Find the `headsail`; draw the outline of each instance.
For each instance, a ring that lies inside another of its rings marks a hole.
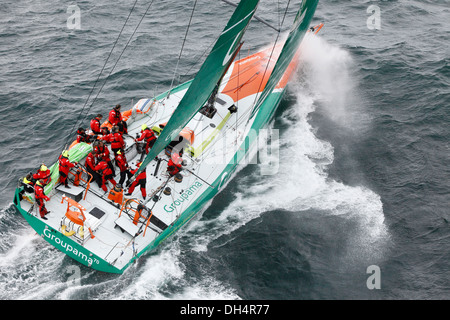
[[[173,140],[177,138],[179,133],[207,101],[215,88],[217,83],[226,71],[233,57],[247,26],[252,18],[258,4],[259,0],[242,0],[237,7],[204,63],[180,102],[177,108],[166,125],[137,172],[135,173],[134,177],[143,171],[148,164],[152,160]]]
[[[253,109],[250,118],[254,116],[261,105],[278,84],[295,55],[302,40],[309,27],[311,21],[317,6],[319,0],[304,0],[299,11],[297,13],[293,25],[276,63],[269,79],[265,87]]]

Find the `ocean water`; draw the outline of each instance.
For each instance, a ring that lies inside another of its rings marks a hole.
[[[0,141],[0,299],[91,300],[231,300],[450,299],[449,157],[450,55],[450,9],[446,1],[320,1],[313,22],[326,24],[318,36],[305,38],[300,64],[270,125],[279,131],[279,169],[276,175],[261,175],[259,165],[251,164],[244,166],[202,214],[197,217],[155,251],[143,257],[122,275],[103,274],[81,266],[42,240],[13,208],[12,199],[18,179],[41,164],[55,162],[62,147],[74,138],[73,129],[80,124],[86,126],[91,116],[99,112],[106,114],[114,104],[130,105],[143,97],[150,97],[194,76],[211,45],[222,30],[233,8],[219,1],[198,0],[179,64],[178,59],[194,1],[155,1],[123,53],[124,47],[151,1],[138,1],[101,77],[96,80],[135,1],[129,0],[113,4],[105,0],[69,3],[37,0],[5,0],[0,11],[0,89],[2,137]],[[281,23],[286,4],[290,4],[281,35],[286,35],[300,1],[262,1],[256,14],[276,27]],[[275,31],[254,20],[247,31],[241,57],[273,43],[277,37]],[[80,8],[80,29],[72,29],[69,6],[75,4]],[[379,20],[370,18],[379,10]]]

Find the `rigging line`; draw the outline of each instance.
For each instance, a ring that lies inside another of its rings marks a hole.
[[[181,216],[180,215],[178,212],[177,206],[174,206],[176,214],[176,219],[173,221],[179,220],[177,219]],[[175,201],[174,196],[173,198],[173,194],[171,191],[170,195],[172,199],[172,203],[176,202]]]
[[[136,27],[124,47],[117,60],[113,67],[110,71],[104,82],[90,106],[88,110],[92,107],[110,76],[114,70],[123,54],[128,46],[131,40],[138,29],[143,20],[148,12],[154,1],[155,0],[152,0],[144,13]]]
[[[186,76],[205,54],[209,49],[212,45],[217,43],[217,41],[221,35],[220,33],[211,44],[205,50],[202,54],[186,73],[183,75]],[[215,52],[219,51],[221,48],[229,44],[230,43],[224,42],[208,54],[211,55]],[[231,60],[230,64],[232,62]]]
[[[236,110],[236,118],[235,124],[236,140],[237,142],[238,136],[238,129],[237,131],[238,126],[237,126],[239,115],[239,92],[241,88],[239,74],[240,76],[240,63],[237,63],[237,88],[236,95],[237,93]],[[241,51],[239,51],[238,56],[238,61],[241,61]]]
[[[207,182],[205,179],[209,179],[214,172],[214,170],[210,171],[209,175],[203,179],[201,178],[197,175],[193,173],[194,172],[188,170],[189,172],[204,182],[210,187],[214,189],[214,186]],[[203,158],[199,163],[197,163],[199,167],[201,164],[204,160]],[[211,148],[208,152],[210,153],[212,149]]]
[[[242,123],[246,120],[246,115],[248,114],[253,110],[249,108],[240,115],[237,114],[236,119],[237,117],[237,121],[236,128]],[[234,128],[231,126],[227,128],[224,128],[224,129],[220,131],[224,133],[223,134],[227,133],[230,130]],[[210,147],[209,145],[205,150],[209,149]],[[212,144],[215,144],[215,142],[212,142]],[[245,133],[245,128],[244,131]],[[214,140],[216,140],[215,138]]]
[[[219,34],[210,44],[203,52],[200,56],[193,64],[190,68],[183,76],[187,76],[193,68],[194,67],[198,64],[200,60],[209,50],[214,44],[216,44],[221,34],[220,32]],[[215,50],[210,52],[210,54],[211,54],[219,50],[228,43],[223,43],[222,45],[218,46]]]
[[[206,155],[205,156],[213,151],[213,146],[225,136],[233,127],[231,126],[227,128],[224,128],[223,132],[222,130],[221,132],[221,138],[215,138],[205,149],[202,154],[202,155]],[[247,109],[243,114],[238,117],[237,116],[236,129],[236,138],[238,134],[237,131],[237,127],[243,123],[246,119],[246,115],[250,113],[252,109]],[[245,137],[243,134],[242,139],[241,143],[242,142],[243,142],[245,138]],[[246,129],[241,133],[244,134]],[[238,144],[238,142],[236,139],[236,144]]]
[[[237,79],[238,83],[237,86],[228,90],[225,90],[221,91],[221,93],[226,94],[226,93],[235,92],[237,95],[237,101],[239,101],[239,91],[246,85],[255,80],[255,77],[259,74],[259,70],[258,72],[254,73],[248,80],[241,84],[239,84],[239,75],[237,75],[238,81]],[[239,70],[239,67],[238,68]]]
[[[182,44],[182,46],[179,55],[174,73],[169,91],[167,95],[167,97],[169,97],[172,89],[173,87],[174,79],[175,79],[181,57],[184,47],[190,27],[194,13],[196,7],[197,1],[198,0],[195,0],[194,4],[186,31]]]
[[[273,29],[278,32],[280,32],[281,31],[270,24],[270,23],[262,19],[255,15],[253,17],[260,22]],[[232,6],[237,7],[237,4],[235,4],[231,2],[226,0],[222,0],[223,2]]]
[[[279,15],[280,11],[280,0],[278,0],[277,5],[277,11],[278,15],[277,13],[278,21],[278,28],[281,29],[280,18],[280,13]]]
[[[126,25],[132,13],[133,12],[138,0],[135,0],[135,1],[132,8],[129,13],[127,18],[119,33],[118,37],[116,39],[110,52],[92,88],[84,104],[84,105],[79,114],[77,121],[74,122],[74,125],[72,129],[69,133],[69,135],[66,141],[66,145],[68,143],[69,139],[73,132],[84,110],[85,109],[97,83],[99,80],[111,56]]]
[[[209,186],[212,187],[212,185],[210,184],[202,178],[187,168],[186,168],[181,169],[190,173],[190,174],[196,177],[201,180]],[[168,160],[164,159],[161,160],[168,162]]]
[[[187,185],[192,185],[193,183],[197,178],[197,177],[191,174],[189,175],[185,173],[183,176],[183,181],[188,181]],[[176,184],[175,183],[173,187],[172,185],[172,190],[175,192],[171,192],[172,200],[173,200],[172,203],[175,202],[173,197],[173,193],[177,193],[180,195],[186,190],[182,189],[181,190],[181,191],[176,190],[175,188]],[[184,200],[179,208],[181,212],[182,212],[187,209],[185,206],[189,207],[188,202],[189,201],[184,202]],[[177,219],[179,218],[178,211],[175,205],[175,210],[177,215]],[[181,171],[183,171],[187,168],[185,168]]]
[[[189,74],[193,67],[197,65],[202,57],[206,54],[213,45],[213,44],[217,42],[217,41],[220,36],[220,33],[210,44],[203,52],[197,60],[193,64],[190,68],[184,75],[185,76],[187,76]]]
[[[219,34],[209,45],[192,65],[187,72],[183,75],[184,77],[187,76],[192,69],[193,68],[198,64],[200,60],[209,50],[213,45],[214,44],[216,43],[219,38],[221,34],[220,32]],[[195,57],[194,58],[195,60]]]
[[[187,76],[193,68],[193,67],[197,65],[201,59],[217,41],[221,34],[220,32],[219,34],[209,45],[198,58],[189,69],[183,76]],[[219,50],[223,45],[218,48]],[[212,51],[211,53],[213,53]],[[195,60],[195,57],[194,58]]]
[[[205,183],[210,187],[213,188],[213,186],[205,180],[198,175],[194,173],[190,170],[186,168],[183,168],[183,170],[185,170],[192,174],[194,176],[201,180]],[[212,174],[211,172],[210,175]],[[208,177],[209,179],[209,176]]]
[[[241,72],[243,74],[250,70],[255,66],[261,63],[260,61],[256,61],[248,65],[248,66],[241,70],[239,67],[239,71],[240,72],[235,75],[231,75],[227,78],[224,78],[223,82],[230,82],[230,81],[238,78]],[[251,76],[249,80],[239,86],[237,86],[228,90],[222,90],[221,93],[225,93],[233,91],[237,91],[238,88],[239,90],[245,85],[252,81],[254,77],[258,75],[261,71],[257,71]],[[240,63],[242,63],[242,59],[238,58],[240,59],[235,62],[239,62],[238,68],[239,66],[240,68]]]
[[[266,73],[270,64],[272,57],[273,54],[280,35],[281,33],[281,31],[278,32],[278,33],[270,55],[263,75],[257,92],[260,92],[263,81]],[[288,9],[290,4],[290,0],[289,0],[284,13],[283,18],[281,22],[281,27],[284,23],[284,21],[287,14]],[[253,114],[253,109],[254,107],[255,109],[258,96],[258,94],[256,94],[255,97],[255,99],[253,103],[252,112]],[[249,118],[247,121],[245,129],[246,129],[251,117],[249,117]]]
[[[149,199],[150,201],[156,194],[159,197],[164,190],[167,185],[172,177],[172,176],[169,175],[168,179],[166,181],[163,185],[159,186]],[[150,210],[153,210],[156,204],[156,200],[153,205]],[[159,196],[158,194],[159,192]]]

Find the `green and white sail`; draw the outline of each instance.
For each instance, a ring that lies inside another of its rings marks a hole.
[[[302,40],[308,29],[319,1],[317,0],[303,0],[301,6],[301,7],[296,16],[293,25],[281,52],[267,83],[252,111],[251,118],[254,116],[261,105],[267,97],[274,89],[281,79],[296,53]]]
[[[186,125],[205,104],[214,90],[218,82],[226,71],[233,57],[236,50],[239,46],[243,35],[256,10],[259,0],[242,0],[237,7],[205,61],[173,114],[141,165],[135,176],[142,172],[145,168],[172,140],[176,139],[181,131]]]

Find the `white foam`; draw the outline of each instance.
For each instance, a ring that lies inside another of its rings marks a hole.
[[[124,291],[115,296],[115,298],[134,299],[156,299],[160,300],[171,299],[187,299],[191,300],[200,299],[212,299],[216,300],[235,299],[239,298],[230,289],[226,289],[219,281],[209,276],[203,277],[193,284],[186,279],[185,265],[178,259],[184,254],[180,250],[180,242],[173,241],[159,253],[150,257],[145,260],[145,265],[141,268],[138,275],[131,274],[133,281]],[[179,292],[173,293],[166,293],[165,287],[168,285],[178,288]],[[123,274],[126,278],[129,275]]]
[[[4,278],[0,283],[0,297],[11,299],[45,299],[54,295],[62,283],[55,281],[55,275],[61,263],[63,256],[58,250],[50,246],[35,233],[34,230],[29,227],[24,229],[15,229],[16,235],[7,235],[8,239],[15,242],[10,249],[0,256],[0,266]]]
[[[31,252],[33,250],[29,248],[32,246],[32,242],[37,239],[37,237],[34,232],[29,229],[23,231],[25,232],[16,236],[13,244],[10,250],[5,253],[0,255],[0,267],[8,266],[12,264],[17,260],[23,257],[25,251]]]

